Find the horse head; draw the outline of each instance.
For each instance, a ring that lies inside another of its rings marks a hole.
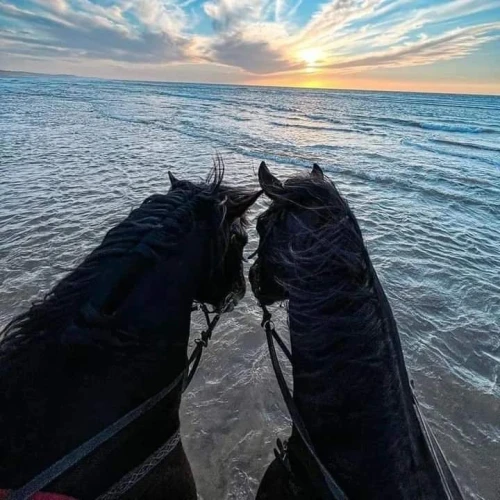
[[[250,271],[250,280],[254,294],[261,303],[265,305],[289,299],[290,288],[303,286],[304,276],[297,276],[296,265],[305,264],[312,259],[317,262],[324,254],[323,246],[326,242],[321,237],[321,229],[333,219],[338,219],[345,215],[347,207],[333,184],[326,179],[320,167],[316,163],[309,174],[292,177],[283,183],[271,174],[263,161],[259,169],[259,182],[264,192],[271,200],[271,206],[258,218],[257,229],[260,239],[256,260]]]
[[[194,193],[197,201],[195,212],[198,218],[198,224],[209,230],[208,246],[205,250],[203,269],[194,298],[198,302],[209,303],[217,309],[227,305],[232,308],[245,294],[245,280],[243,272],[243,250],[248,240],[245,213],[260,195],[262,191],[252,192],[222,184],[215,176],[211,184],[199,184],[179,180],[169,173],[171,184],[170,191],[174,193]],[[229,299],[231,304],[224,304]]]
[[[242,263],[242,252],[247,240],[244,213],[261,194],[227,186],[222,182],[223,168],[219,163],[205,182],[180,181],[170,174],[171,187],[167,193],[150,196],[122,222],[108,232],[101,244],[51,290],[44,299],[16,318],[1,332],[0,353],[0,426],[8,430],[0,438],[0,488],[16,488],[118,420],[170,384],[172,388],[156,405],[123,431],[119,437],[102,445],[80,464],[76,473],[71,470],[52,482],[49,491],[63,492],[79,498],[95,498],[139,464],[178,436],[180,401],[187,361],[187,350],[193,301],[210,304],[219,312],[225,312],[242,297],[245,291]],[[177,440],[174,448],[148,483],[161,491],[169,480],[169,470],[179,470],[172,498],[196,498],[193,480],[181,443]]]

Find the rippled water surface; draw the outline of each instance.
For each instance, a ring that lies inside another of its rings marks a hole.
[[[149,194],[167,191],[166,169],[192,179],[205,175],[216,152],[224,155],[228,180],[234,184],[255,187],[257,165],[263,158],[282,179],[317,161],[338,185],[359,218],[372,259],[389,296],[401,331],[407,362],[432,425],[469,498],[500,499],[500,325],[500,98],[398,93],[314,91],[223,86],[114,82],[82,79],[0,78],[0,326],[46,291],[100,242],[106,231],[121,220]],[[183,438],[203,500],[251,498],[270,459],[275,438],[287,436],[289,422],[268,358],[255,301],[249,293],[236,310],[224,319],[182,404]],[[251,230],[248,253],[255,248],[255,232]],[[265,207],[262,200],[252,214]],[[195,332],[203,325],[195,318]]]

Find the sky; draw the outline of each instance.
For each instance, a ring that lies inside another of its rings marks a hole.
[[[500,94],[500,0],[0,0],[0,69],[124,79],[335,88]]]

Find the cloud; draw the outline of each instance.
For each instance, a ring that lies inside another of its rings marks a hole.
[[[32,8],[21,9],[10,3],[0,4],[0,16],[28,26],[36,32],[33,37],[6,35],[2,37],[13,42],[17,40],[20,44],[18,48],[11,49],[18,53],[26,53],[27,46],[31,46],[34,53],[41,55],[45,48],[47,56],[51,57],[57,48],[75,56],[93,59],[108,59],[117,61],[140,62],[171,62],[185,59],[184,50],[188,44],[188,39],[182,33],[186,19],[184,13],[180,8],[160,0],[139,0],[133,3],[119,2],[106,8],[93,3],[88,0],[80,0],[73,5],[78,5],[79,10],[75,10],[63,0],[53,0],[49,2],[38,0],[32,2]],[[137,26],[129,20],[135,19]]]
[[[377,6],[381,6],[385,0],[335,0],[325,4],[314,14],[309,22],[300,33],[300,39],[310,39],[318,40],[327,38],[331,38],[334,33],[339,31],[353,21],[362,19],[374,12]]]
[[[477,23],[478,14],[492,12],[499,16],[498,0],[436,0],[432,7],[427,3],[413,0],[331,0],[318,3],[315,12],[306,19],[301,13],[301,7],[312,5],[301,0],[205,0],[200,3],[193,0],[109,0],[99,3],[91,0],[0,0],[0,52],[6,60],[45,60],[49,63],[64,60],[72,64],[77,60],[91,68],[114,64],[118,68],[147,66],[151,71],[155,64],[160,75],[166,66],[181,63],[190,64],[188,74],[193,74],[193,64],[205,68],[213,66],[221,76],[227,70],[233,75],[291,75],[334,70],[336,74],[371,71],[375,69],[422,65],[464,57],[479,49],[483,44],[498,38],[499,29],[498,22]],[[315,61],[303,56],[307,53],[322,54]],[[204,25],[203,32],[197,32],[200,24]]]
[[[211,45],[212,60],[221,63],[232,66],[237,66],[251,73],[258,74],[275,73],[294,70],[299,68],[300,66],[287,60],[279,50],[272,49],[269,44],[264,41],[246,41],[236,35],[221,38]]]
[[[368,54],[362,57],[347,58],[346,60],[328,65],[328,69],[369,69],[385,67],[403,67],[431,64],[443,60],[451,60],[466,56],[476,50],[483,44],[489,41],[500,38],[500,23],[492,23],[480,26],[453,30],[442,35],[430,38],[424,37],[417,41],[387,50]]]
[[[135,15],[139,21],[142,21],[143,25],[153,32],[159,31],[172,36],[180,36],[184,29],[188,21],[188,17],[184,10],[177,4],[173,1],[165,0],[136,0],[127,10]]]
[[[203,9],[206,15],[212,20],[214,28],[219,31],[228,31],[237,27],[242,23],[257,22],[263,18],[265,10],[266,2],[258,0],[219,0],[215,1],[208,1],[203,4]]]
[[[257,74],[275,73],[297,69],[299,65],[288,57],[285,47],[289,38],[286,23],[277,21],[282,15],[287,4],[283,1],[257,0],[210,0],[203,4],[204,12],[212,21],[215,32],[214,36],[206,40],[206,46],[203,52],[206,60],[232,66],[236,66],[250,73]]]
[[[68,9],[68,5],[66,1],[67,0],[34,0],[34,3],[44,6],[49,10],[55,12],[62,13],[67,11]]]
[[[478,3],[472,0],[458,0],[452,3],[447,2],[429,7],[415,7],[415,3],[408,0],[335,0],[322,4],[305,25],[297,28],[291,21],[291,11],[296,7],[285,1],[211,0],[204,4],[205,11],[214,22],[218,34],[207,42],[207,59],[238,67],[255,74],[303,71],[305,66],[299,55],[319,48],[323,56],[314,67],[315,71],[334,69],[339,73],[348,73],[366,71],[377,68],[423,65],[463,57],[473,52],[485,43],[494,39],[495,24],[488,24],[446,31],[444,35],[430,36],[425,33],[425,28],[440,23],[446,24],[469,15],[494,8],[494,2],[490,0]]]

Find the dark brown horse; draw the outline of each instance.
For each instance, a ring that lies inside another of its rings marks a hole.
[[[259,172],[260,186],[273,202],[259,218],[257,227],[260,238],[258,257],[251,270],[250,277],[255,295],[263,306],[287,299],[293,372],[293,399],[288,407],[298,411],[286,452],[269,467],[258,492],[258,499],[319,498],[442,500],[463,498],[443,455],[421,415],[408,378],[397,329],[390,306],[368,255],[358,223],[347,203],[316,164],[309,175],[293,177],[282,184],[262,163]]]
[[[152,196],[107,234],[102,243],[72,272],[53,288],[46,298],[12,321],[3,331],[0,352],[0,489],[11,490],[19,488],[60,459],[169,385],[185,371],[191,312],[194,300],[209,304],[220,309],[228,297],[235,303],[246,292],[242,270],[242,252],[247,239],[243,224],[244,213],[259,195],[225,186],[222,182],[222,170],[216,168],[210,182],[197,184],[172,178],[169,193]],[[179,411],[182,383],[177,383],[160,402],[64,473],[45,486],[45,491],[64,494],[81,500],[98,498],[196,499],[196,488],[179,436]]]

